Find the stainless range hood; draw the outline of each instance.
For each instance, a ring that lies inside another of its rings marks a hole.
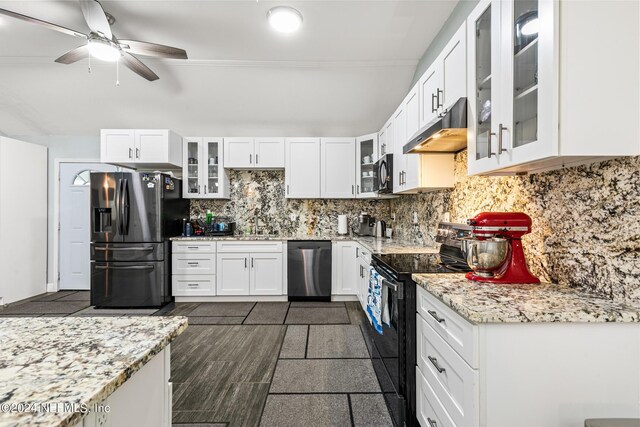
[[[464,149],[467,147],[467,98],[460,98],[447,112],[433,124],[427,126],[422,132],[406,144],[403,148],[403,153],[414,153],[437,152],[455,153]]]

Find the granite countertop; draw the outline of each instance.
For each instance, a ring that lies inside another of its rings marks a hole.
[[[102,402],[143,366],[187,328],[186,317],[133,317],[119,318],[97,317],[37,318],[21,317],[0,319],[0,401],[3,405],[22,404],[42,405],[47,404],[70,404],[90,406]],[[13,412],[4,410],[0,411],[0,426],[73,426],[85,416],[81,412],[43,411],[36,406],[29,411]]]
[[[576,288],[551,283],[531,284],[493,284],[472,282],[466,279],[463,274],[413,274],[413,278],[417,284],[432,294],[470,322],[477,324],[484,323],[560,322],[640,322],[640,307],[614,302]]]
[[[285,236],[263,235],[229,236],[210,236],[174,237],[169,240],[176,241],[207,241],[230,240],[255,241],[267,241],[312,240],[351,241],[357,241],[369,249],[372,253],[379,254],[418,253],[438,253],[438,249],[436,248],[406,241],[368,236],[344,235],[332,235],[303,235]]]

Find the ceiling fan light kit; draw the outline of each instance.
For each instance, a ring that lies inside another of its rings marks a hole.
[[[54,61],[58,63],[69,64],[82,60],[94,58],[108,62],[120,62],[132,71],[149,81],[154,81],[160,79],[157,75],[132,54],[153,57],[176,59],[189,59],[185,50],[169,46],[133,40],[119,40],[112,34],[110,26],[115,22],[115,18],[105,12],[99,2],[95,0],[79,0],[82,12],[90,31],[89,35],[42,20],[0,8],[0,14],[45,27],[49,29],[86,40],[86,44],[65,53]]]

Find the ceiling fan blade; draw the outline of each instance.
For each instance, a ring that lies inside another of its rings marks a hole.
[[[88,45],[85,45],[78,47],[69,51],[61,56],[55,60],[55,62],[65,64],[70,64],[89,57]]]
[[[155,74],[155,73],[134,56],[126,52],[122,52],[121,60],[123,64],[137,74],[141,76],[150,81],[154,81],[160,78]]]
[[[94,33],[100,33],[111,40],[113,35],[112,34],[108,20],[102,7],[98,1],[94,0],[80,0],[81,9],[88,26]]]
[[[8,16],[45,27],[49,29],[80,38],[86,39],[88,35],[57,25],[41,20],[4,9],[0,9],[0,14]]]
[[[185,50],[169,46],[151,43],[132,40],[120,40],[118,41],[123,49],[131,53],[148,56],[177,59],[188,59],[187,54]]]

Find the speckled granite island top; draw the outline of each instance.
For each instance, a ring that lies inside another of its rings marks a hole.
[[[3,410],[15,404],[54,405],[72,404],[89,406],[102,402],[143,366],[187,328],[186,317],[139,317],[117,318],[89,317],[57,318],[22,318],[0,319],[0,404],[4,405],[0,415],[0,426],[74,426],[84,415],[79,412],[30,411],[14,412]]]
[[[640,308],[620,303],[616,303],[578,289],[560,285],[547,283],[526,285],[477,283],[467,280],[463,274],[413,274],[413,278],[417,284],[436,297],[466,319],[475,324],[484,323],[551,322],[640,322]]]
[[[421,253],[437,253],[438,249],[432,247],[406,241],[366,236],[362,236],[348,235],[344,236],[338,235],[305,235],[297,236],[250,235],[248,236],[235,236],[175,237],[170,239],[173,241],[207,241],[230,240],[253,241],[265,241],[274,240],[278,241],[301,240],[320,240],[343,241],[357,241],[369,249],[373,253],[382,254]]]

